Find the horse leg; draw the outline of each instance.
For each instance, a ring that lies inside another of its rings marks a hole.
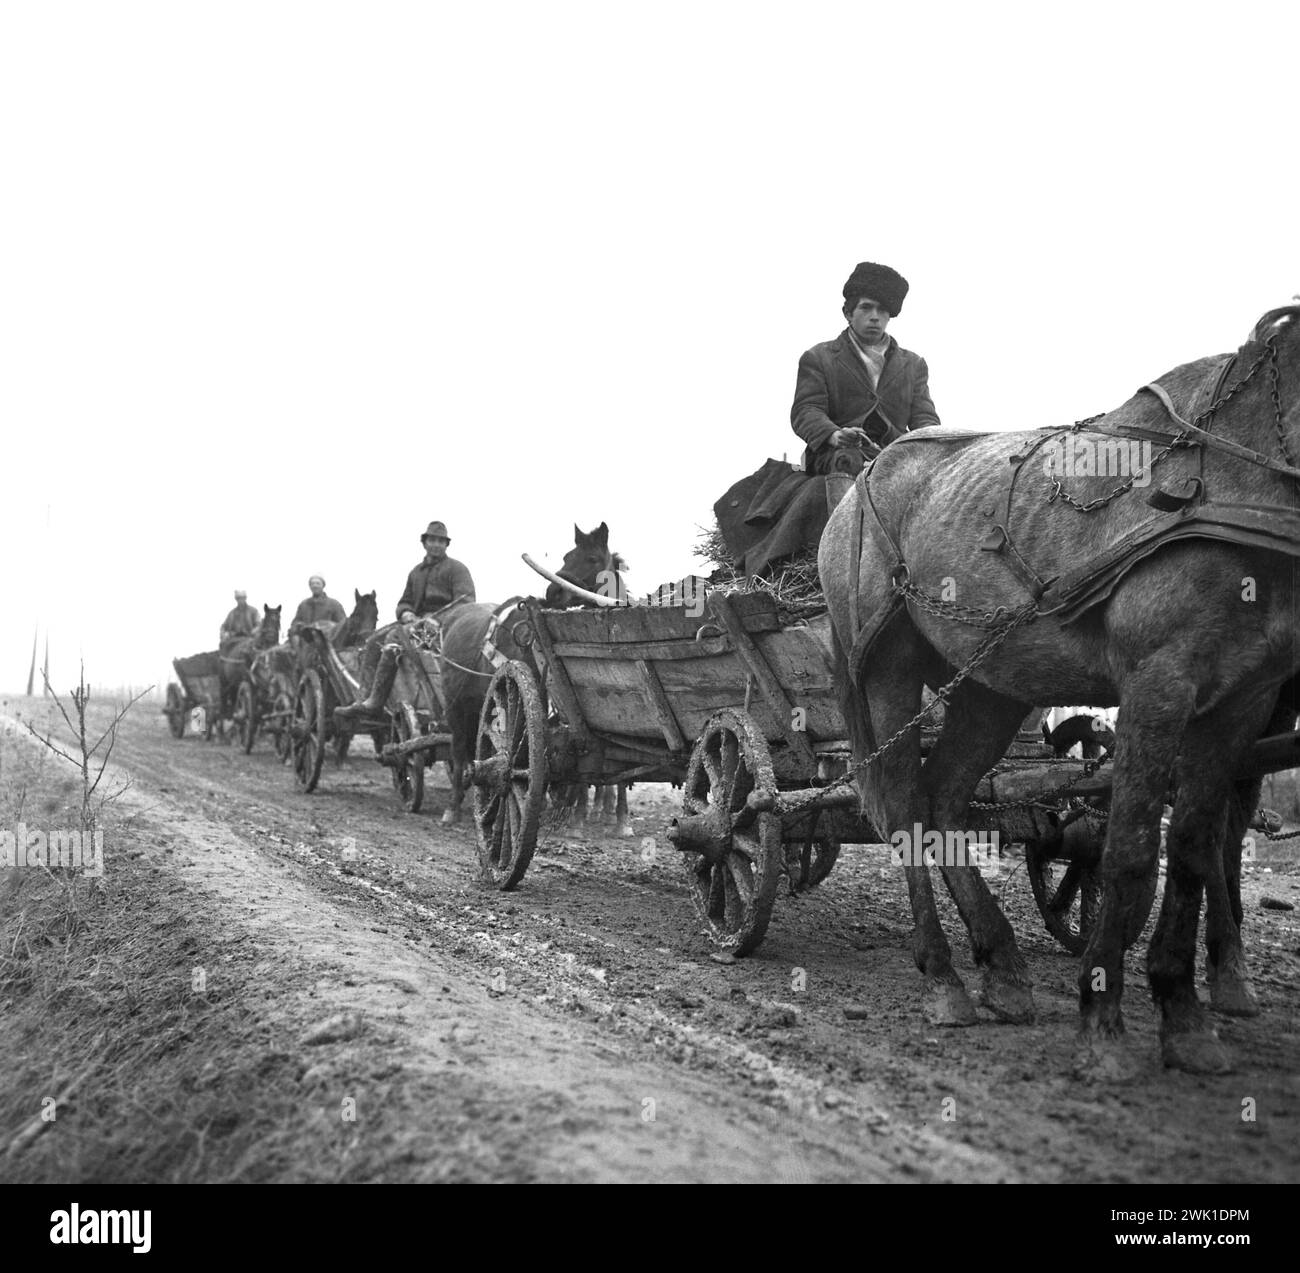
[[[970,798],[980,778],[1001,759],[1031,707],[968,680],[958,687],[948,705],[940,738],[924,763],[923,776],[930,802],[931,826],[941,832],[961,828],[967,817]],[[1011,926],[1002,913],[976,865],[954,865],[943,860],[942,876],[967,928],[976,965],[982,969],[981,1004],[1002,1020],[1017,1023],[1031,1023],[1035,1014],[1030,975]],[[968,844],[975,834],[967,832],[963,841]]]
[[[854,693],[842,673],[839,679],[841,703],[854,738],[855,756],[865,754],[903,727],[920,709],[922,681],[921,672],[928,651],[911,625],[896,620],[869,659],[860,683],[861,697]],[[904,866],[914,922],[913,957],[924,978],[924,1017],[930,1025],[959,1026],[974,1024],[978,1018],[975,1006],[952,965],[951,950],[938,918],[930,874],[912,855]],[[919,728],[914,728],[857,777],[864,812],[882,836],[901,831],[910,837],[929,812],[923,789]]]
[[[1165,1065],[1194,1073],[1223,1073],[1231,1063],[1197,996],[1195,984],[1196,941],[1202,891],[1207,895],[1207,946],[1224,976],[1245,990],[1244,967],[1230,951],[1240,952],[1239,936],[1232,918],[1222,859],[1225,834],[1241,833],[1245,822],[1236,808],[1233,774],[1238,761],[1258,734],[1268,704],[1237,700],[1188,725],[1178,760],[1178,791],[1168,835],[1165,895],[1148,956],[1148,976],[1154,1000],[1161,1015],[1160,1030],[1162,1053]]]
[[[462,702],[455,705],[450,712],[451,754],[451,782],[452,788],[449,805],[444,811],[441,820],[442,825],[453,825],[459,823],[466,786],[465,779],[476,735],[478,710],[470,711],[468,705]]]
[[[1157,868],[1160,843],[1160,821],[1175,759],[1195,703],[1196,686],[1180,664],[1158,654],[1140,665],[1124,683],[1117,729],[1116,769],[1108,831],[1102,862],[1102,897],[1098,915],[1082,958],[1080,977],[1080,1050],[1076,1067],[1081,1076],[1109,1081],[1130,1079],[1138,1072],[1138,1061],[1124,1048],[1122,1006],[1124,949],[1141,931],[1136,903],[1148,874]]]
[[[615,832],[618,837],[629,837],[634,834],[628,815],[627,784],[620,782],[617,786],[615,813]]]
[[[1223,893],[1219,891],[1218,881],[1207,888],[1206,969],[1212,1008],[1226,1015],[1256,1016],[1260,1009],[1250,978],[1240,934],[1243,917],[1240,895],[1242,840],[1249,822],[1258,806],[1262,787],[1262,777],[1237,781],[1228,804],[1226,827],[1220,859],[1223,872]],[[1266,735],[1288,732],[1294,727],[1296,716],[1294,687],[1288,684],[1280,695],[1264,731]]]

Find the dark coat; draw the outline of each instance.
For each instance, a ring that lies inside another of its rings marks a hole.
[[[224,644],[229,639],[254,635],[258,632],[262,617],[255,607],[243,601],[230,611],[221,625],[220,634],[220,644]]]
[[[295,635],[303,626],[321,622],[341,622],[346,618],[346,614],[340,602],[323,594],[319,597],[310,596],[302,601],[298,607],[289,629],[290,635]]]
[[[399,620],[404,612],[409,610],[420,616],[433,613],[446,607],[454,600],[462,598],[472,602],[476,599],[473,581],[468,569],[457,560],[447,557],[430,566],[426,558],[410,571],[405,589],[396,607],[396,614]]]
[[[799,360],[796,388],[791,414],[792,429],[808,444],[803,465],[811,471],[813,456],[824,449],[837,428],[860,427],[878,444],[883,446],[905,432],[940,423],[928,388],[928,366],[922,357],[899,346],[892,336],[887,337],[888,347],[876,390],[846,328],[837,339],[819,344],[805,352]]]

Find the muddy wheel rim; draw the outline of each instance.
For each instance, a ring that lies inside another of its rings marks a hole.
[[[482,708],[476,740],[472,803],[483,880],[500,889],[513,888],[523,877],[534,851],[547,780],[547,767],[544,722],[540,696],[531,670],[521,663],[506,663],[493,678]]]
[[[706,851],[682,850],[691,898],[714,943],[739,955],[755,950],[766,932],[784,863],[780,818],[770,812],[755,812],[748,802],[751,795],[761,798],[775,793],[775,781],[766,741],[747,713],[725,710],[712,716],[692,751],[684,786],[684,813],[694,819],[704,819],[710,842]]]

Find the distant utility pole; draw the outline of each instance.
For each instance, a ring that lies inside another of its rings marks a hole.
[[[36,660],[38,636],[38,629],[34,627],[33,642],[33,646],[26,692],[27,696],[30,697],[34,695],[34,678],[36,667]]]
[[[48,628],[45,635],[43,665],[43,697],[50,696],[49,677],[49,661],[48,638]]]

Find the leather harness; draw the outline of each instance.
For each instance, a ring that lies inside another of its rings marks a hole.
[[[1212,449],[1300,482],[1300,469],[1203,429],[1196,421],[1212,416],[1221,404],[1221,393],[1238,358],[1226,355],[1196,389],[1186,410],[1190,419],[1180,414],[1167,391],[1158,383],[1145,384],[1139,392],[1150,392],[1161,404],[1177,431],[1172,432],[1129,424],[1083,422],[1070,428],[1046,430],[1022,453],[1011,456],[1002,494],[983,510],[988,517],[1001,511],[980,548],[1000,555],[1027,590],[1040,615],[1055,615],[1063,623],[1073,622],[1106,599],[1136,564],[1169,543],[1187,539],[1209,540],[1277,552],[1300,559],[1300,506],[1213,501],[1207,494],[1204,469],[1206,451]],[[1152,490],[1147,499],[1155,514],[1118,538],[1084,564],[1059,576],[1043,579],[1016,546],[1010,526],[1016,482],[1029,459],[1045,445],[1084,429],[1093,434],[1196,450],[1198,457],[1198,474]],[[868,512],[893,553],[890,601],[853,635],[848,665],[854,677],[876,640],[906,603],[899,586],[907,580],[907,567],[899,544],[874,503],[869,480],[875,460],[856,479],[859,508],[850,541],[850,623],[857,626],[861,551]],[[901,437],[893,446],[960,437],[956,430],[928,431]],[[1288,307],[1262,318],[1256,332],[1280,313],[1300,315],[1300,307]],[[967,437],[991,436],[970,431]]]

